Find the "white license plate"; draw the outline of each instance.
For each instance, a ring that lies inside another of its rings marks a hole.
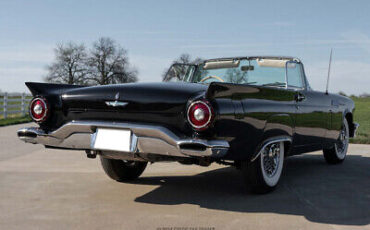
[[[92,135],[92,145],[93,149],[102,150],[122,151],[126,152],[130,152],[131,142],[131,131],[129,130],[110,129],[102,128],[98,128],[95,134]]]

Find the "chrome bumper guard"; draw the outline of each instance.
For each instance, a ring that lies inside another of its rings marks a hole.
[[[94,150],[92,143],[96,129],[99,128],[107,128],[131,130],[132,134],[131,143],[131,153],[157,154],[162,155],[182,157],[213,157],[218,158],[224,156],[227,152],[229,148],[229,143],[224,140],[212,140],[181,138],[167,128],[161,126],[142,124],[92,121],[73,121],[64,125],[58,129],[50,133],[46,133],[41,129],[32,127],[28,128],[23,128],[17,131],[19,139],[28,143],[41,144],[51,147],[84,150]]]
[[[353,135],[351,136],[356,137],[357,136],[357,132],[360,125],[358,124],[360,123],[355,123],[354,121],[353,126]]]

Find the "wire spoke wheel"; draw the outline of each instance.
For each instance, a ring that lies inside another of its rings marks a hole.
[[[348,126],[344,125],[343,126],[338,139],[336,143],[335,142],[335,146],[338,158],[342,159],[345,157],[347,148],[348,147],[349,139],[347,127]]]
[[[268,146],[267,146],[265,150],[262,154],[263,162],[263,168],[265,172],[268,177],[271,177],[275,175],[277,171],[279,162],[280,160],[280,145],[279,143],[275,143]]]
[[[275,186],[278,182],[280,178],[282,172],[284,159],[284,143],[282,142],[277,142],[269,144],[265,148],[261,153],[260,159],[261,163],[261,167],[262,175],[266,184],[269,186]]]
[[[261,194],[269,192],[276,188],[282,174],[284,164],[285,146],[284,141],[276,140],[266,140],[266,144],[262,143],[262,146],[258,153],[258,157],[253,160],[249,161],[242,162],[241,166],[241,170],[244,176],[245,182],[248,187],[252,192]]]

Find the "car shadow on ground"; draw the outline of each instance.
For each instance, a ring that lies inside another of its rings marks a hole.
[[[274,192],[263,195],[248,194],[242,182],[242,178],[238,170],[231,167],[209,171],[193,176],[176,176],[144,177],[134,182],[140,184],[159,185],[159,187],[144,195],[136,198],[136,202],[165,205],[188,204],[198,205],[203,208],[248,213],[271,213],[297,215],[301,215],[314,222],[344,225],[366,225],[370,223],[370,158],[350,154],[342,165],[327,165],[321,155],[303,155],[289,158],[285,161],[286,169],[278,188]]]

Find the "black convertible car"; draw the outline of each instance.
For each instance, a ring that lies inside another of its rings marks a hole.
[[[73,85],[34,83],[26,83],[34,97],[30,104],[30,115],[39,127],[24,128],[18,131],[18,137],[25,142],[42,144],[48,148],[84,150],[91,159],[99,155],[102,165],[107,175],[117,181],[133,180],[141,175],[148,162],[169,161],[177,161],[184,164],[196,164],[207,166],[214,162],[235,166],[241,170],[248,188],[257,193],[264,193],[270,191],[276,187],[281,176],[285,157],[317,150],[323,150],[325,160],[331,164],[341,163],[345,158],[347,152],[349,137],[353,137],[358,126],[353,120],[354,102],[349,98],[334,94],[314,91],[309,85],[301,62],[298,58],[257,56],[215,59],[207,60],[196,65],[172,64],[163,83],[136,83],[88,87]]]

